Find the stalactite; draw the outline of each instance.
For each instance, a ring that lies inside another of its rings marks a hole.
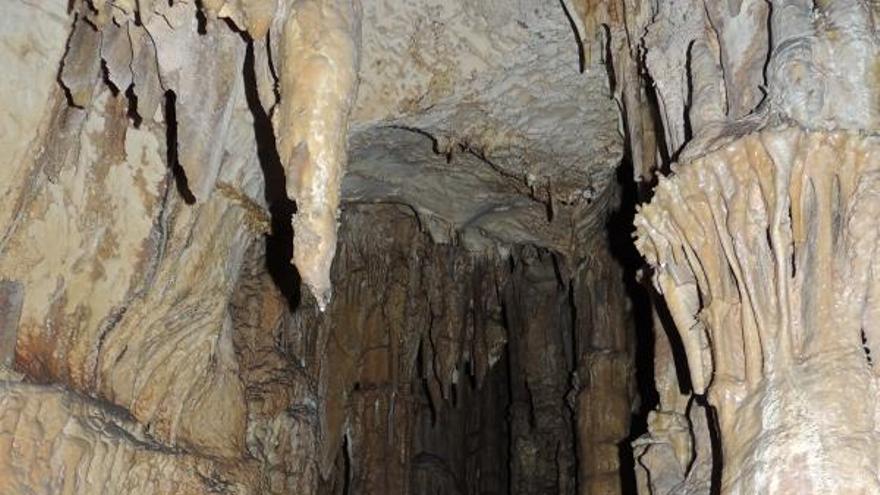
[[[765,0],[739,0],[730,2],[704,2],[711,22],[718,38],[720,66],[724,69],[724,95],[727,103],[726,114],[731,119],[739,119],[752,112],[763,99],[764,69],[769,47],[768,39],[770,34],[766,28],[770,7]],[[700,68],[692,67],[691,72],[695,77],[704,72]]]
[[[297,202],[297,212],[293,218],[294,236],[293,262],[323,310],[331,297],[330,271],[336,249],[338,213],[341,183],[347,159],[348,119],[356,96],[360,43],[360,5],[358,0],[303,0],[293,4],[284,27],[280,58],[280,83],[281,99],[277,122],[278,150],[286,171],[288,196]]]

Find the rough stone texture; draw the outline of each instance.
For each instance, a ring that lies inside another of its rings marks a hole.
[[[806,133],[788,128],[748,136],[681,169],[674,180],[662,180],[651,206],[642,210],[639,218],[640,248],[658,269],[655,278],[681,336],[695,393],[707,393],[716,411],[724,455],[723,493],[815,493],[838,490],[853,493],[872,493],[880,490],[873,455],[878,433],[874,418],[876,386],[870,360],[873,332],[872,268],[876,239],[877,196],[875,176],[877,141],[847,134]]]
[[[170,494],[203,494],[214,493],[245,494],[260,493],[258,480],[246,464],[232,466],[174,451],[152,440],[138,424],[125,417],[123,413],[82,399],[56,388],[7,381],[0,383],[0,441],[3,453],[0,457],[0,489],[4,493],[54,494],[93,493]]]
[[[254,236],[245,220],[249,212],[224,196],[216,195],[193,210],[170,191],[175,185],[163,161],[162,135],[153,127],[127,128],[126,100],[103,89],[88,110],[65,109],[59,99],[59,127],[74,126],[52,135],[43,147],[70,150],[61,162],[49,153],[31,170],[31,197],[16,208],[22,220],[8,230],[0,268],[4,278],[23,284],[24,299],[17,334],[16,366],[38,380],[65,383],[85,393],[96,394],[128,409],[164,441],[198,446],[220,456],[235,456],[243,440],[245,412],[225,319],[225,303],[244,250]],[[245,161],[228,153],[230,175]],[[45,175],[47,167],[56,167],[54,181]],[[195,286],[180,285],[176,280],[199,280]],[[196,428],[201,424],[215,424],[216,430]],[[222,404],[223,415],[211,411]]]
[[[619,201],[613,173],[623,155],[617,112],[601,57],[581,56],[566,5],[549,2],[324,1],[220,0],[191,1],[97,0],[36,2],[12,0],[0,7],[0,61],[6,69],[0,79],[0,353],[2,372],[0,484],[4,493],[498,493],[620,493],[617,445],[627,437],[633,394],[632,332],[622,275],[604,238],[607,214]],[[310,248],[308,217],[319,210],[320,248]]]
[[[340,231],[340,245],[333,280],[338,292],[322,316],[314,305],[304,307],[287,316],[286,301],[257,257],[247,264],[233,303],[237,350],[250,406],[248,450],[269,463],[273,485],[297,492],[314,492],[321,483],[319,472],[360,493],[477,493],[481,491],[525,493],[574,493],[575,448],[587,456],[585,471],[604,473],[612,487],[617,480],[616,445],[627,436],[632,396],[631,338],[622,286],[604,289],[595,281],[620,274],[604,262],[599,246],[595,264],[585,265],[571,283],[558,279],[552,255],[526,251],[513,254],[516,265],[531,268],[510,270],[505,259],[474,257],[460,248],[434,244],[409,212],[396,206],[346,207]],[[569,381],[574,362],[583,363],[581,384],[572,391]],[[575,442],[573,417],[594,417]],[[532,318],[504,313],[502,308],[527,307]],[[515,476],[506,478],[507,442],[513,442],[509,468]],[[531,304],[524,294],[543,295],[548,304]],[[527,340],[505,352],[505,343],[512,338]],[[518,417],[509,424],[500,420],[510,408]],[[615,462],[596,465],[614,448]],[[612,371],[588,362],[612,360]],[[586,402],[567,403],[572,392]],[[573,309],[572,291],[583,296]],[[296,444],[277,442],[278,438],[296,438]],[[540,274],[542,283],[534,286],[534,274]],[[610,405],[611,413],[594,414]],[[605,400],[588,403],[600,393]],[[372,218],[389,219],[378,225]]]
[[[644,76],[656,89],[657,124],[663,129],[661,141],[646,133],[630,132],[631,150],[654,150],[655,159],[633,153],[635,173],[652,182],[657,172],[671,166],[673,174],[660,180],[650,204],[638,215],[639,247],[652,267],[655,286],[664,295],[657,314],[671,313],[670,339],[655,339],[655,378],[660,400],[648,418],[648,433],[634,443],[642,491],[654,493],[775,493],[876,492],[873,372],[860,346],[872,346],[859,316],[871,310],[871,298],[853,295],[871,284],[861,280],[873,251],[872,160],[876,128],[876,85],[869,74],[877,64],[876,8],[859,1],[821,2],[798,1],[722,2],[679,0],[671,2],[616,2],[605,8],[603,20],[626,44],[611,45],[616,74],[631,70],[634,45],[644,56]],[[643,95],[624,87],[624,115],[628,129],[644,129]]]
[[[362,65],[362,83],[352,117],[351,169],[343,184],[344,196],[353,201],[375,201],[387,198],[411,204],[440,243],[459,237],[474,248],[484,250],[512,243],[531,243],[574,255],[578,249],[573,245],[584,239],[580,226],[595,217],[591,213],[604,210],[602,198],[614,182],[614,169],[622,155],[622,143],[605,70],[598,58],[582,65],[577,52],[577,39],[562,4],[537,0],[472,2],[461,0],[451,1],[399,2],[386,0],[364,3]]]
[[[45,68],[48,77],[14,85],[12,93],[4,93],[4,102],[34,94],[44,106],[42,112],[13,119],[19,139],[10,149],[27,146],[5,170],[15,171],[4,184],[3,197],[11,214],[1,228],[0,273],[6,287],[17,287],[10,298],[20,298],[20,315],[6,331],[15,334],[14,366],[32,380],[63,384],[75,391],[123,407],[162,448],[149,455],[161,457],[167,449],[182,449],[241,462],[245,440],[247,412],[225,308],[246,248],[261,233],[260,210],[242,191],[249,190],[255,197],[261,188],[252,131],[241,85],[223,94],[223,101],[208,106],[227,105],[225,98],[236,103],[240,125],[223,125],[227,147],[211,145],[211,152],[197,163],[215,172],[220,192],[192,207],[185,202],[188,191],[180,176],[177,185],[171,168],[179,170],[177,143],[199,133],[187,127],[186,111],[176,111],[174,91],[189,94],[174,83],[174,70],[162,74],[163,81],[176,89],[165,95],[164,110],[144,118],[137,113],[150,98],[146,84],[132,97],[101,82],[101,55],[115,50],[85,52],[83,46],[66,57],[58,86],[53,76],[65,52],[65,30],[74,25],[69,44],[82,37],[112,44],[119,38],[95,30],[100,14],[90,21],[68,18],[62,5],[57,11],[21,42],[24,47],[54,46],[55,63]],[[27,3],[13,2],[12,11],[41,12]],[[131,36],[150,46],[160,35],[155,38]],[[212,116],[206,128],[214,129],[218,119]],[[54,42],[46,39],[57,22]],[[245,53],[239,41],[231,52]],[[195,21],[179,25],[196,29]],[[221,51],[232,44],[212,45]],[[150,78],[135,74],[134,82]]]

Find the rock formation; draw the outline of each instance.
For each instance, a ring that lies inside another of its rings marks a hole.
[[[642,489],[652,493],[708,493],[714,488],[725,494],[766,493],[877,493],[875,386],[871,357],[872,271],[875,222],[874,177],[876,113],[876,84],[868,68],[876,65],[875,11],[865,2],[744,1],[721,4],[680,1],[659,4],[647,15],[633,9],[623,24],[645,26],[641,42],[649,75],[655,83],[665,146],[658,154],[674,158],[671,175],[660,179],[649,204],[637,215],[638,247],[653,269],[653,281],[675,326],[674,334],[688,370],[686,383],[697,402],[668,393],[649,421],[649,435],[637,442],[646,474]],[[708,429],[694,421],[694,407],[708,409]],[[689,443],[707,444],[708,432],[715,431],[715,449],[694,449]],[[666,376],[670,360],[658,354],[655,373]],[[674,451],[677,463],[668,463],[655,449]],[[706,462],[721,476],[706,480]],[[626,111],[630,119],[642,119],[640,110]],[[658,388],[674,385],[657,379]]]
[[[0,370],[0,493],[46,494],[610,494],[880,493],[878,451],[874,255],[878,216],[877,6],[860,0],[484,0],[8,0],[0,9]]]

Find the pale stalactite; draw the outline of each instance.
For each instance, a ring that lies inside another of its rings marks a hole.
[[[697,160],[679,165],[675,176],[662,180],[652,203],[641,210],[636,222],[639,235],[637,245],[654,268],[657,287],[666,299],[685,347],[695,392],[707,389],[710,402],[717,410],[724,457],[722,493],[873,493],[880,489],[877,473],[876,377],[862,346],[863,331],[870,350],[877,344],[873,328],[865,328],[864,315],[871,313],[876,282],[872,270],[880,211],[880,184],[877,180],[880,141],[855,134],[811,132],[786,127],[751,134]]]
[[[301,0],[293,4],[284,27],[280,58],[280,81],[281,101],[277,116],[278,150],[286,171],[288,196],[297,202],[297,211],[293,219],[294,235],[293,263],[323,310],[331,296],[330,270],[336,250],[338,213],[342,177],[346,165],[349,115],[357,94],[360,41],[360,4],[358,0]]]
[[[652,48],[645,53],[645,64],[654,79],[657,95],[657,103],[665,134],[665,142],[670,155],[678,152],[688,139],[686,118],[689,95],[688,47],[703,36],[705,28],[705,16],[704,11],[696,0],[675,0],[667,2],[660,2],[653,22],[648,27],[643,41]]]

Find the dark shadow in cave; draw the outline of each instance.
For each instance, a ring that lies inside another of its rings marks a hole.
[[[637,493],[635,465],[631,442],[647,432],[647,415],[659,404],[659,396],[655,387],[653,362],[654,352],[652,305],[650,294],[646,288],[638,279],[638,272],[644,265],[644,261],[633,244],[634,219],[640,196],[637,183],[633,180],[633,167],[629,156],[625,156],[617,171],[617,179],[621,192],[621,200],[619,208],[610,215],[606,226],[611,253],[624,269],[623,281],[627,295],[632,303],[633,324],[635,329],[635,375],[640,402],[640,409],[631,416],[630,436],[618,444],[622,493],[629,494]]]
[[[243,68],[244,91],[248,107],[252,114],[258,159],[264,177],[265,187],[264,192],[271,220],[271,231],[266,237],[266,251],[265,256],[267,268],[274,282],[286,299],[291,311],[295,311],[301,302],[300,275],[290,261],[293,255],[293,230],[290,217],[296,212],[296,203],[287,197],[285,172],[276,145],[276,139],[270,116],[263,107],[259,97],[256,79],[254,47],[253,41],[246,37],[247,45]]]
[[[649,272],[639,276],[639,270],[648,268],[635,246],[633,240],[636,206],[645,199],[645,194],[634,180],[632,163],[628,152],[617,172],[617,180],[621,190],[621,205],[609,218],[607,227],[612,254],[623,267],[626,292],[632,303],[633,321],[636,333],[635,372],[640,404],[639,409],[632,417],[629,437],[618,445],[622,493],[637,494],[635,463],[631,443],[647,432],[647,418],[649,413],[659,406],[659,395],[655,386],[654,361],[654,331],[664,331],[670,345],[680,392],[684,394],[692,393],[692,386],[684,346],[663,298],[654,293],[649,283]],[[712,435],[713,462],[712,493],[717,485],[721,467],[720,448],[714,411],[706,403]],[[653,314],[656,310],[662,329],[654,329]]]
[[[709,425],[709,429],[712,458],[712,466],[710,488],[709,495],[721,495],[721,488],[723,461],[723,453],[721,445],[720,431],[718,421],[717,412],[713,406],[709,404],[704,395],[694,397],[695,402],[702,406],[706,413],[707,424]]]
[[[679,390],[680,394],[689,394],[693,391],[691,381],[689,368],[683,342],[670,313],[664,299],[658,294],[654,294],[652,300],[659,319],[661,327],[669,342],[671,348]]]
[[[560,5],[564,12],[567,20],[573,32],[577,46],[579,67],[579,72],[582,73],[585,71],[586,61],[586,56],[584,47],[579,30],[573,16],[578,14],[570,12],[564,0],[560,0]]]
[[[187,178],[184,170],[179,161],[178,148],[178,126],[176,114],[176,94],[171,90],[165,91],[164,109],[164,113],[166,124],[166,156],[167,164],[173,175],[176,188],[186,204],[191,205],[195,203],[196,199],[189,187]]]
[[[653,293],[648,281],[648,272],[640,277],[638,271],[648,267],[633,243],[634,223],[636,207],[643,199],[639,186],[634,179],[631,159],[626,155],[617,172],[617,181],[621,189],[620,207],[609,218],[607,228],[612,254],[623,267],[626,292],[631,301],[636,342],[635,359],[637,388],[640,399],[640,408],[632,417],[629,437],[619,444],[621,485],[624,493],[637,493],[635,463],[631,442],[647,432],[647,418],[649,413],[659,405],[659,395],[655,387],[654,362],[654,332],[653,311],[656,310],[662,329],[655,330],[665,332],[671,347],[680,392],[686,394],[692,392],[692,387],[683,344],[663,299]],[[713,436],[713,458],[717,449],[716,440]],[[720,463],[715,466],[720,470]]]

